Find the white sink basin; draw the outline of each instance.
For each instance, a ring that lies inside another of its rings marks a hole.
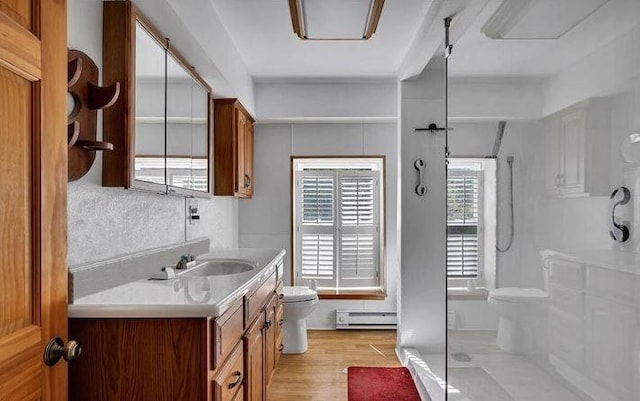
[[[208,260],[203,262],[181,274],[183,276],[207,277],[208,276],[226,275],[239,274],[253,270],[257,267],[255,263],[246,260],[226,259],[218,259],[214,260]]]

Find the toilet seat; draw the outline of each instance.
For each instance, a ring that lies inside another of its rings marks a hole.
[[[548,298],[548,293],[537,288],[528,288],[506,287],[503,288],[495,289],[490,291],[489,298],[498,301],[518,303],[534,303]]]
[[[302,302],[311,301],[317,298],[317,291],[313,290],[306,287],[298,287],[284,286],[283,291],[284,297],[282,302],[287,303]]]

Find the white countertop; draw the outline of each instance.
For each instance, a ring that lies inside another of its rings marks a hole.
[[[572,262],[631,274],[640,275],[640,254],[631,252],[626,252],[614,250],[579,250],[567,251],[543,250],[542,257],[554,258],[566,260]]]
[[[285,250],[271,249],[221,249],[198,257],[198,259],[239,259],[254,262],[258,267],[247,272],[235,274],[203,277],[181,276],[168,280],[151,280],[145,279],[132,282],[92,294],[75,300],[68,307],[69,318],[161,318],[216,317],[223,313],[230,304],[246,293],[254,282],[261,279],[263,275],[275,270],[275,263],[285,255]]]

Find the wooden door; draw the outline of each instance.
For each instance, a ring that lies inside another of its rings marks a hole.
[[[247,181],[246,194],[250,198],[253,194],[254,179],[253,168],[253,158],[254,136],[254,127],[252,122],[247,119],[245,126],[245,140],[244,165],[245,173],[247,177]]]
[[[245,138],[245,133],[247,121],[245,116],[237,107],[235,111],[236,117],[235,138],[237,146],[236,147],[236,155],[237,159],[236,166],[236,192],[241,195],[246,195],[245,164],[245,151],[246,147]]]
[[[43,350],[52,337],[67,338],[66,201],[67,161],[66,128],[67,53],[66,48],[66,2],[62,0],[0,0],[0,267],[0,400],[41,400],[62,401],[67,399],[67,367],[64,362],[49,368],[43,362]]]
[[[261,401],[265,398],[264,385],[264,363],[263,359],[264,349],[264,313],[261,313],[254,323],[250,327],[244,339],[245,353],[245,401]]]

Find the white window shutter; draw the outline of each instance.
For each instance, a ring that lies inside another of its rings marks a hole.
[[[339,176],[339,251],[340,287],[365,287],[377,285],[380,253],[380,244],[378,232],[380,208],[377,180],[378,176],[377,172],[371,171],[340,171]]]
[[[317,280],[318,285],[330,287],[335,286],[337,276],[336,271],[336,214],[335,210],[336,194],[336,175],[334,171],[318,170],[302,171],[296,174],[296,263],[297,277],[307,280]]]
[[[472,278],[477,277],[479,272],[480,251],[479,240],[479,227],[481,211],[481,176],[482,172],[476,171],[451,169],[447,181],[447,200],[448,204],[447,223],[447,277]]]

